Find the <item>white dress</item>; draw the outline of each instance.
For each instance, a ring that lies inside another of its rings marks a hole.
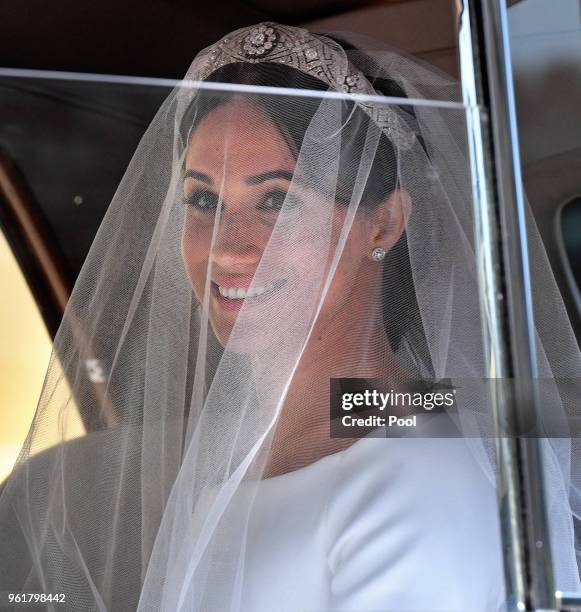
[[[248,497],[256,493],[250,515],[240,606],[242,612],[419,611],[467,612],[471,610],[488,611],[503,609],[504,591],[499,525],[495,486],[484,474],[463,438],[367,438],[359,440],[343,451],[328,456],[304,468],[252,484],[244,480],[232,501],[231,510],[248,509]],[[67,496],[80,519],[74,542],[93,577],[98,577],[99,549],[94,546],[94,533],[104,533],[110,514],[95,515],[94,508],[110,497],[111,480],[105,471],[93,469],[118,448],[121,438],[107,430],[67,444],[67,456],[78,469],[65,480]],[[17,516],[10,516],[3,525],[5,538],[14,552],[14,563],[0,569],[1,590],[20,590],[31,566],[30,551]],[[113,593],[108,609],[123,612],[136,608],[141,586],[141,563],[129,556],[118,557],[127,563],[115,566]],[[137,551],[142,541],[139,517],[141,496],[135,489],[138,478],[128,480],[127,503],[119,547]],[[30,487],[38,498],[29,500],[33,507],[50,498],[47,473],[51,450],[32,459],[34,480]],[[46,549],[53,552],[52,563],[66,567],[59,544]],[[43,590],[41,582],[25,582],[30,592]],[[135,604],[120,606],[119,601],[127,602],[127,593],[135,594]],[[142,438],[136,434],[134,442],[138,449]]]
[[[504,589],[499,522],[495,488],[479,466],[463,438],[386,438],[366,437],[345,450],[328,456],[302,469],[261,481],[253,505],[247,543],[241,609],[250,612],[305,611],[441,611],[498,610],[503,608]],[[245,495],[243,486],[238,495]]]

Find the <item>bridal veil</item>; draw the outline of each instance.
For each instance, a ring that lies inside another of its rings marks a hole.
[[[65,593],[71,610],[236,610],[242,585],[248,524],[260,479],[283,472],[290,459],[296,469],[333,451],[334,446],[315,448],[320,439],[293,435],[302,430],[285,411],[290,396],[312,399],[313,427],[330,426],[329,379],[376,379],[381,339],[367,332],[367,317],[379,317],[390,350],[384,376],[455,388],[455,405],[450,417],[492,484],[496,478],[494,439],[486,380],[491,377],[482,331],[488,323],[478,284],[479,253],[473,248],[474,205],[466,152],[466,123],[455,83],[424,65],[366,40],[313,34],[302,29],[267,23],[234,32],[200,53],[162,105],[144,135],[113,198],[76,283],[59,330],[34,420],[18,461],[0,497],[0,565],[16,578],[2,589]],[[539,368],[543,380],[544,414],[552,429],[542,442],[557,586],[563,590],[579,590],[579,572],[573,525],[579,510],[579,444],[571,429],[580,405],[557,381],[579,378],[581,356],[534,222],[528,219]],[[272,160],[270,132],[286,142],[285,165],[240,182],[228,180],[238,172],[232,151],[242,146],[249,160]],[[343,352],[322,350],[311,369],[300,366],[326,332],[350,337],[349,324],[358,330],[359,342]],[[375,270],[374,301],[361,301],[361,285]],[[72,439],[72,424],[79,413],[88,429],[85,437]],[[378,252],[365,242],[366,231],[377,227]],[[265,195],[263,188],[270,179],[279,186]],[[44,441],[56,437],[62,442],[46,450]],[[259,130],[261,116],[272,131]]]

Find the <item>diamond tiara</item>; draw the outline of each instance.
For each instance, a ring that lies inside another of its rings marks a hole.
[[[198,58],[202,65],[196,75],[201,80],[205,80],[211,73],[228,64],[239,63],[262,63],[266,62],[283,64],[315,77],[327,84],[331,89],[342,93],[375,96],[383,95],[374,89],[365,76],[351,65],[344,54],[323,39],[305,30],[264,21],[264,23],[234,31],[204,51]],[[409,150],[415,142],[415,134],[387,104],[377,103],[356,99],[355,103],[373,120],[398,149]]]

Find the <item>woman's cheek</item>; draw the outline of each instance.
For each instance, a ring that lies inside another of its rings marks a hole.
[[[212,228],[199,223],[194,219],[187,215],[182,234],[182,242],[181,246],[182,256],[191,284],[196,292],[203,291],[205,284],[211,247],[212,235]]]

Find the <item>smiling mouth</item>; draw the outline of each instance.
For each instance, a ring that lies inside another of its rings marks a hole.
[[[242,288],[226,287],[213,282],[221,298],[234,301],[240,301],[251,298],[255,298],[268,295],[280,288],[286,283],[286,279],[281,279],[265,285]]]

